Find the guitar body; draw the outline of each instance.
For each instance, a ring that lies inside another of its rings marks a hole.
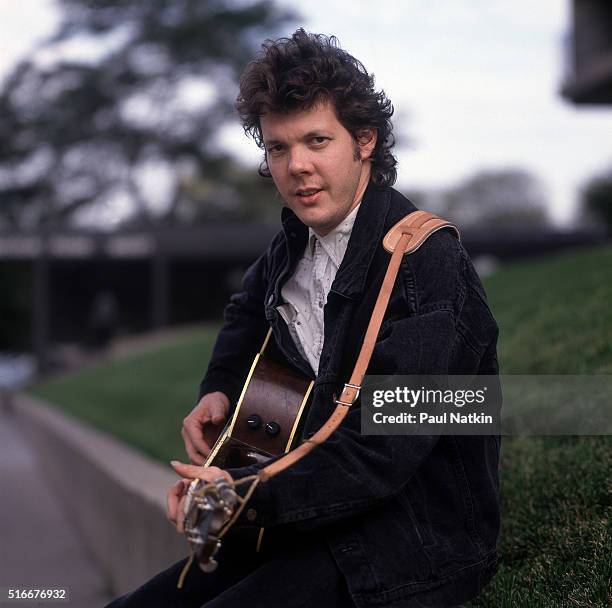
[[[272,360],[263,353],[265,345],[261,352],[256,355],[247,378],[232,418],[222,430],[212,425],[205,425],[204,430],[204,439],[213,447],[203,466],[215,465],[223,469],[241,467],[264,462],[275,456],[281,455],[292,449],[296,435],[313,383],[298,373]]]

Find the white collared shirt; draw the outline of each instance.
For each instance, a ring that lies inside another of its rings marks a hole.
[[[276,307],[287,324],[291,335],[298,349],[311,365],[315,373],[318,373],[319,361],[323,346],[324,334],[324,307],[330,289],[346,251],[359,206],[359,203],[340,224],[326,236],[318,236],[310,227],[308,243],[292,277],[286,282],[281,291],[285,304]]]

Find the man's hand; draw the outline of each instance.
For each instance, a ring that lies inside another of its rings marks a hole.
[[[225,422],[229,408],[229,398],[223,393],[218,391],[203,395],[198,403],[187,417],[183,420],[183,424],[181,432],[187,454],[191,462],[197,465],[201,465],[210,452],[211,448],[205,440],[203,436],[203,427],[208,424],[219,426]]]
[[[231,475],[226,471],[214,466],[204,468],[200,466],[189,465],[181,463],[177,461],[172,461],[171,464],[176,472],[183,477],[167,491],[167,517],[176,527],[177,531],[182,534],[184,533],[184,507],[189,486],[192,480],[198,478],[208,482],[212,482],[220,477],[225,477],[229,482],[233,482]]]

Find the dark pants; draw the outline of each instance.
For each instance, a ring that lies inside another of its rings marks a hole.
[[[252,608],[303,608],[315,606],[319,608],[348,608],[353,606],[345,581],[323,540],[315,540],[307,543],[303,541],[298,545],[272,549],[259,554],[238,545],[223,547],[219,555],[219,567],[212,573],[204,574],[194,562],[180,591],[176,586],[185,559],[159,574],[136,590],[113,601],[107,608],[201,608],[234,608],[245,606]]]

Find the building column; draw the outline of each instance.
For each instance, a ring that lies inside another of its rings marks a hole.
[[[49,277],[50,265],[47,236],[42,236],[38,255],[33,258],[32,279],[31,332],[32,344],[36,359],[38,373],[43,374],[48,371],[49,367],[48,353],[49,349],[49,318],[50,314]]]
[[[169,261],[167,255],[162,249],[159,237],[156,240],[155,250],[151,260],[151,323],[152,329],[158,329],[167,326],[169,322],[169,299],[170,301]]]

